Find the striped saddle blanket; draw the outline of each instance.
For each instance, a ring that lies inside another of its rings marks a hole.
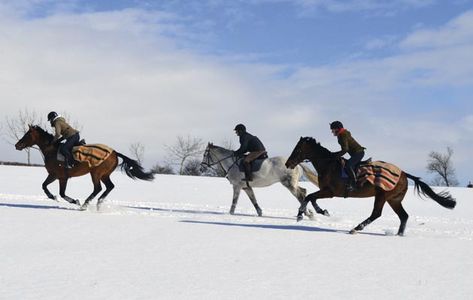
[[[361,186],[367,182],[386,191],[390,191],[394,189],[398,182],[401,174],[401,169],[396,166],[392,164],[381,161],[375,161],[367,164],[363,164],[358,166],[357,173],[357,180],[359,185]]]
[[[88,145],[77,146],[73,147],[72,152],[75,160],[81,162],[87,162],[89,165],[89,167],[96,167],[100,165],[104,161],[105,161],[114,150],[106,145],[100,144],[86,144]]]

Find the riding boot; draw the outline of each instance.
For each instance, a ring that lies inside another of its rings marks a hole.
[[[351,167],[347,166],[346,169],[347,172],[349,177],[349,181],[347,185],[347,190],[351,192],[355,190],[356,188],[356,176],[354,171]]]
[[[248,182],[253,180],[252,175],[250,162],[246,162],[245,160],[244,164],[244,168],[245,178],[243,180]]]

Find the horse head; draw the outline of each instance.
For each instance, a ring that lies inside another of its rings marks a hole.
[[[203,155],[203,159],[201,163],[201,170],[211,167],[212,163],[213,163],[211,154],[210,153],[211,149],[214,147],[213,143],[209,142],[205,150]]]
[[[22,150],[28,147],[32,147],[34,145],[40,145],[41,143],[45,143],[50,144],[53,138],[53,136],[45,131],[40,127],[36,125],[28,125],[28,130],[20,140],[15,144],[15,148],[18,150]]]
[[[294,168],[300,163],[309,158],[311,154],[311,148],[309,144],[309,143],[312,139],[315,143],[315,141],[313,138],[309,137],[301,137],[297,144],[296,145],[290,156],[287,160],[285,164],[287,168],[293,169]]]

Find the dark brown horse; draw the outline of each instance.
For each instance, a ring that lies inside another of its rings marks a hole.
[[[351,192],[346,192],[346,187],[347,179],[341,178],[341,170],[342,166],[340,159],[334,157],[332,152],[317,143],[315,139],[309,137],[301,138],[286,163],[287,168],[293,168],[297,165],[305,160],[310,160],[318,172],[319,178],[319,186],[320,190],[307,196],[300,206],[297,219],[302,220],[304,212],[309,201],[310,201],[318,213],[328,215],[327,211],[320,208],[316,203],[317,199],[337,197],[354,197],[359,198],[375,196],[374,207],[370,216],[364,221],[349,232],[354,233],[361,230],[376,219],[381,216],[383,207],[386,202],[389,204],[400,219],[401,223],[397,234],[403,236],[408,216],[401,203],[408,189],[408,183],[407,178],[412,179],[415,183],[415,190],[419,193],[432,199],[444,207],[452,209],[456,206],[456,202],[449,193],[445,192],[438,194],[433,191],[429,186],[418,178],[402,171],[399,180],[393,190],[389,191],[385,191],[371,184],[367,183]]]
[[[46,168],[48,172],[48,176],[41,186],[49,199],[56,200],[56,197],[46,187],[57,179],[59,180],[60,196],[67,201],[74,204],[80,205],[80,201],[68,197],[65,193],[69,177],[81,176],[90,173],[94,187],[92,194],[87,198],[80,209],[85,209],[89,203],[102,189],[100,182],[102,181],[105,185],[106,189],[99,198],[97,204],[97,208],[99,208],[104,199],[115,186],[110,179],[110,174],[114,171],[118,164],[118,157],[123,159],[121,166],[122,170],[132,179],[138,179],[150,181],[154,179],[153,174],[144,172],[143,168],[135,161],[115,151],[112,152],[102,163],[95,167],[90,167],[87,162],[82,162],[70,169],[65,169],[64,162],[58,161],[57,154],[59,145],[53,141],[53,136],[38,126],[31,126],[30,124],[29,129],[21,139],[17,142],[15,146],[17,150],[22,150],[27,147],[38,146],[43,154]]]

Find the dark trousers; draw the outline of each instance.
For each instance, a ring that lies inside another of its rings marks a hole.
[[[67,164],[70,165],[74,160],[72,154],[72,149],[75,145],[79,143],[80,137],[79,133],[77,133],[73,135],[66,139],[65,143],[61,145],[60,151],[64,156]]]
[[[345,167],[350,178],[352,182],[356,182],[356,176],[354,171],[357,164],[363,159],[365,152],[363,151],[359,152],[357,152],[352,154],[350,158],[350,159],[347,160],[346,165]]]

